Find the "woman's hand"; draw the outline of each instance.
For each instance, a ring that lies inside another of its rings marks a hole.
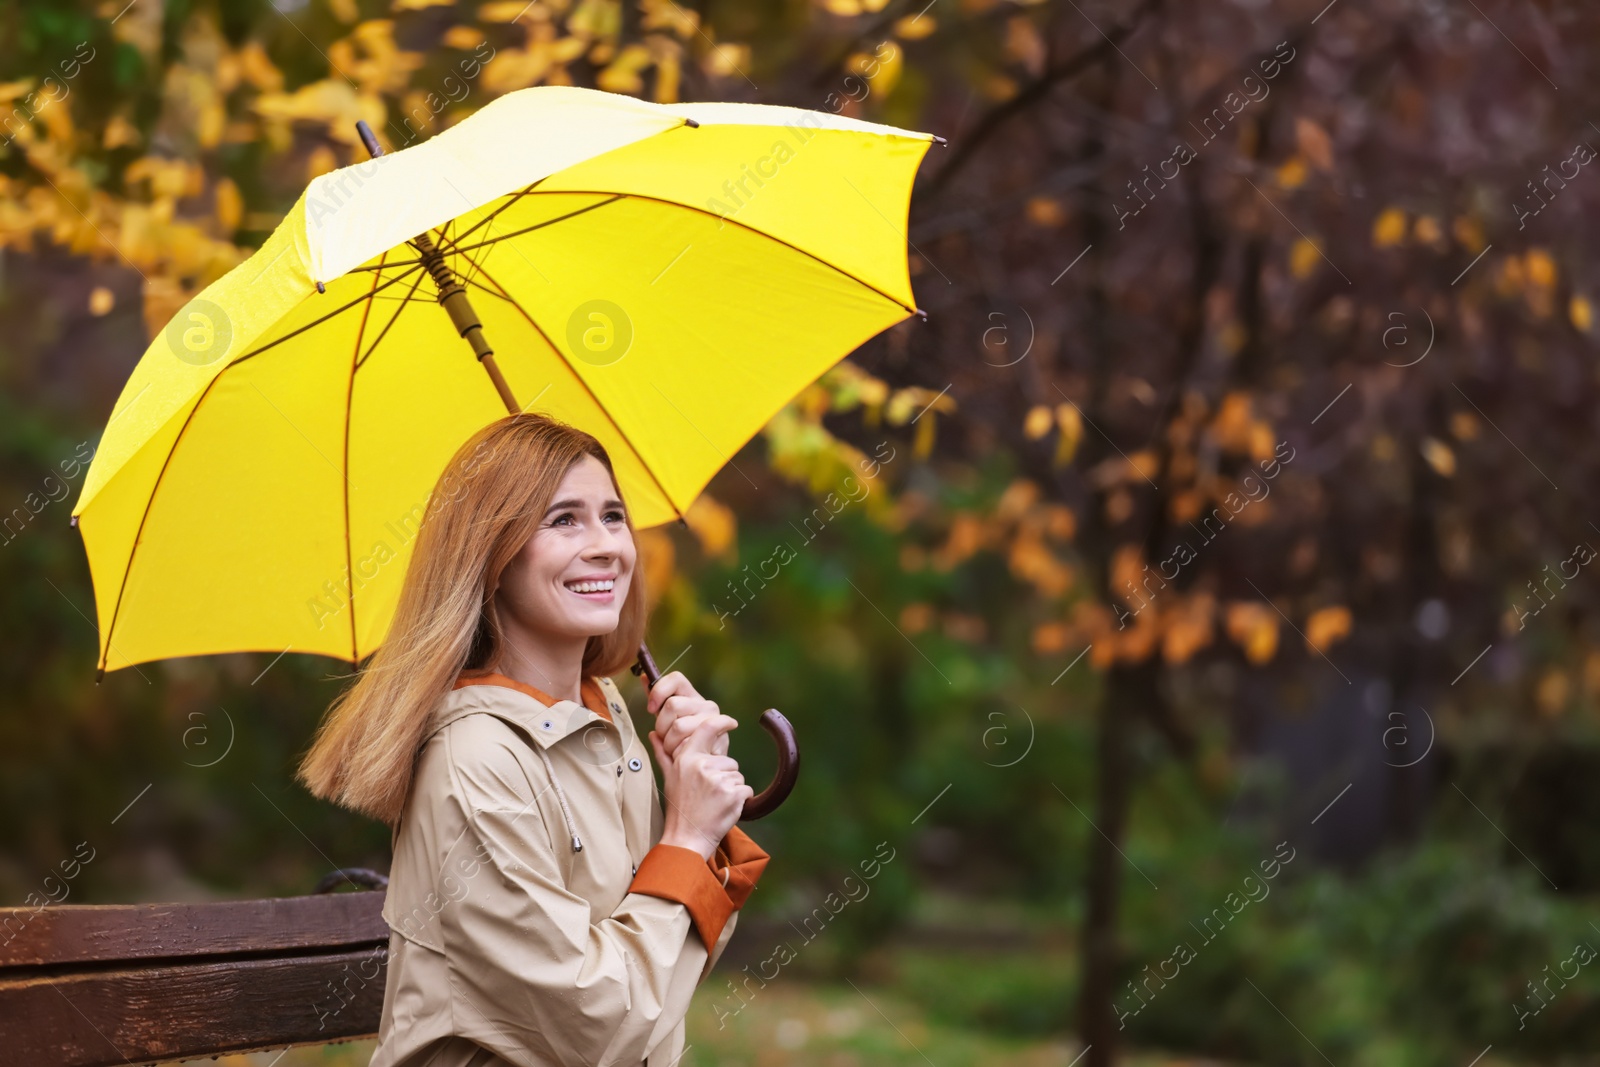
[[[709,750],[714,755],[726,756],[728,752],[728,731],[738,727],[737,720],[721,714],[717,704],[702,697],[682,673],[675,671],[660,677],[647,694],[647,711],[656,716],[656,725],[649,736],[660,739],[667,756],[674,756],[684,740],[709,720],[719,722]]]
[[[725,716],[702,716],[699,724],[681,742],[675,755],[665,752],[660,736],[653,730],[648,736],[662,774],[667,807],[660,843],[691,849],[709,860],[724,837],[740,818],[744,804],[755,792],[746,784],[735,759],[711,750],[719,740],[726,745],[726,728],[718,721]]]

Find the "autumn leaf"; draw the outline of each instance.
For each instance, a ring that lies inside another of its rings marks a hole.
[[[1423,439],[1420,445],[1421,454],[1431,467],[1443,477],[1452,477],[1456,468],[1454,452],[1443,442],[1431,436]]]
[[[1327,172],[1333,169],[1332,149],[1330,137],[1318,124],[1308,118],[1302,116],[1296,118],[1295,124],[1296,142],[1300,153],[1319,169]]]
[[[709,493],[702,493],[683,514],[684,521],[698,540],[705,555],[709,557],[730,559],[736,556],[736,541],[737,521],[732,510],[715,499]]]
[[[1566,710],[1570,689],[1570,682],[1565,672],[1551,667],[1541,678],[1536,688],[1536,702],[1541,713],[1546,717],[1556,717]]]
[[[1060,200],[1052,197],[1035,196],[1029,199],[1025,207],[1025,213],[1030,222],[1045,228],[1054,228],[1059,226],[1066,220],[1066,213]]]
[[[1214,637],[1215,598],[1203,592],[1183,599],[1164,616],[1165,625],[1162,636],[1162,658],[1169,664],[1180,664],[1186,662],[1198,651],[1211,643]]]
[[[909,634],[915,634],[927,629],[933,623],[935,612],[931,605],[924,602],[914,602],[904,606],[899,614],[899,627]]]
[[[1305,182],[1309,174],[1309,170],[1304,159],[1297,155],[1289,158],[1276,170],[1276,181],[1280,188],[1291,190],[1299,187]]]
[[[675,568],[675,547],[671,537],[661,526],[635,532],[635,536],[643,572],[647,609],[652,609],[670,584]]]
[[[1372,230],[1372,242],[1375,247],[1383,248],[1400,244],[1404,239],[1407,227],[1405,212],[1398,208],[1390,207],[1381,212],[1374,222]]]
[[[1306,623],[1306,643],[1309,651],[1324,652],[1335,643],[1349,636],[1352,620],[1351,613],[1347,607],[1339,605],[1319,609],[1310,615]]]
[[[1575,293],[1570,299],[1568,309],[1569,319],[1575,329],[1582,333],[1589,333],[1593,323],[1593,308],[1591,302],[1585,297]]]
[[[1030,440],[1038,440],[1048,433],[1052,425],[1052,411],[1047,405],[1036,405],[1030,409],[1024,419],[1023,428],[1024,436]]]
[[[1078,408],[1071,403],[1061,403],[1056,406],[1055,412],[1057,425],[1060,431],[1057,448],[1052,464],[1057,467],[1063,466],[1071,461],[1082,438],[1082,418]]]
[[[1230,638],[1243,649],[1249,662],[1259,665],[1272,659],[1277,649],[1279,617],[1273,608],[1264,603],[1240,601],[1229,604],[1226,614],[1226,629]]]
[[[1542,289],[1549,289],[1554,286],[1557,274],[1555,262],[1548,252],[1540,247],[1528,251],[1523,259],[1527,278],[1529,285]]]

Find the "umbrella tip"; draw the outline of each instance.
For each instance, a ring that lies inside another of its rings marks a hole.
[[[384,155],[384,151],[378,142],[375,135],[366,120],[358,120],[356,126],[359,137],[372,158],[376,158]]]
[[[78,518],[76,514],[69,517],[69,527],[74,528],[78,527]]]
[[[100,685],[105,673],[104,666],[97,668],[95,679],[96,686]]]
[[[933,142],[941,145],[948,144],[947,139],[941,136],[936,135],[932,135]]]
[[[913,311],[922,321],[928,321],[928,315],[925,310],[918,308],[914,308]]]
[[[324,283],[320,281],[316,282],[316,287],[319,294],[323,294],[326,292]]]
[[[692,118],[685,117],[685,125],[691,128],[699,128],[700,123]]]

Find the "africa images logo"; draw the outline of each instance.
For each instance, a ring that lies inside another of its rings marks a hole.
[[[232,340],[231,319],[221,307],[209,300],[197,298],[188,303],[167,325],[164,334],[171,351],[182,361],[197,366],[209,365],[227,354]]]

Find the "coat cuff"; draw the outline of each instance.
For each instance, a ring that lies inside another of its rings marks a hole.
[[[694,926],[708,950],[717,944],[723,927],[732,913],[742,907],[771,857],[735,826],[729,831],[709,861],[692,849],[658,843],[645,856],[629,887],[629,891],[676,901],[688,908]],[[727,886],[723,885],[722,874],[727,869]]]
[[[738,827],[734,825],[707,863],[720,885],[726,872],[725,891],[735,910],[741,909],[770,860],[770,856]]]

